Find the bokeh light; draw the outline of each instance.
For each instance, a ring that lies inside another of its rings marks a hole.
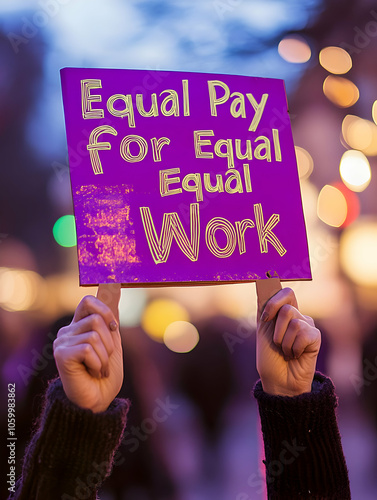
[[[142,327],[147,334],[156,341],[162,342],[165,331],[168,325],[176,321],[189,321],[189,315],[186,309],[181,305],[175,301],[170,299],[157,299],[148,304],[144,311],[141,322]]]
[[[239,284],[234,283],[230,284],[224,285],[214,287],[213,292],[214,300],[217,309],[216,314],[223,315],[236,320],[240,320],[256,316],[256,310],[254,309],[255,303],[253,299],[253,290],[249,284]]]
[[[344,230],[340,242],[340,263],[345,273],[357,284],[364,286],[377,286],[377,220],[365,218],[357,221]]]
[[[342,192],[334,186],[329,185],[325,185],[320,192],[317,204],[317,214],[320,219],[327,224],[333,227],[340,227],[346,219],[347,215],[347,202]]]
[[[342,135],[349,147],[362,151],[365,155],[372,156],[377,155],[377,126],[372,121],[364,119],[354,115],[346,115],[342,123]]]
[[[303,37],[297,36],[287,36],[281,40],[278,46],[278,51],[281,57],[288,62],[295,63],[304,63],[310,60],[311,54],[311,50],[309,45]]]
[[[50,302],[51,314],[55,314],[59,311],[60,314],[68,314],[73,313],[82,298],[87,295],[96,295],[97,291],[97,287],[80,287],[77,272],[72,271],[59,274],[50,275],[46,279],[50,293]]]
[[[67,247],[72,247],[77,244],[76,231],[75,220],[73,215],[66,215],[59,218],[55,223],[53,227],[53,235],[56,241],[60,246]]]
[[[301,180],[306,179],[312,174],[313,168],[314,163],[312,158],[308,151],[301,147],[295,145],[296,158],[298,167],[299,177]]]
[[[43,293],[45,289],[43,278],[37,272],[22,269],[6,268],[0,268],[0,307],[9,311],[23,311],[34,310],[43,303]]]
[[[371,171],[369,162],[365,155],[362,152],[354,150],[349,150],[344,153],[341,159],[339,168],[341,177],[346,186],[353,191],[358,192],[362,192],[369,185],[371,178]]]
[[[377,125],[377,100],[375,101],[374,102],[372,106],[372,116],[373,120]]]
[[[166,346],[172,351],[179,353],[185,353],[189,352],[194,349],[199,341],[199,335],[198,331],[195,326],[191,323],[186,321],[174,321],[168,325],[165,331],[163,336],[163,340]]]
[[[348,226],[356,220],[360,214],[360,202],[357,194],[353,191],[348,188],[343,182],[339,181],[331,184],[336,188],[342,193],[346,201],[347,205],[347,214],[346,218],[341,226],[343,228]]]
[[[348,72],[352,67],[352,61],[351,57],[348,52],[341,48],[333,46],[329,46],[321,50],[319,56],[319,61],[322,67],[331,73],[338,74],[344,74]]]
[[[344,108],[349,107],[353,105],[358,101],[359,97],[359,91],[356,85],[352,82],[346,78],[329,75],[325,80],[323,84],[323,91],[325,95],[331,102],[339,107]]]
[[[330,317],[334,314],[334,310],[338,310],[342,305],[342,288],[339,283],[337,278],[339,265],[338,264],[338,239],[330,227],[324,224],[318,224],[310,228],[308,235],[310,263],[314,280],[310,282],[293,282],[289,283],[289,287],[293,288],[299,298],[300,309],[310,316],[317,318],[323,318]]]

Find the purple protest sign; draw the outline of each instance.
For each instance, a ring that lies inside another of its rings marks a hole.
[[[61,74],[73,198],[77,233],[80,285],[118,282],[125,286],[180,285],[254,281],[275,272],[284,280],[311,280],[307,241],[296,162],[283,80],[226,75],[134,70],[63,68]]]

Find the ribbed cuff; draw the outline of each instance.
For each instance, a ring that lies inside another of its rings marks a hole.
[[[79,486],[85,493],[87,498],[94,498],[96,489],[110,473],[115,452],[120,443],[126,423],[126,418],[130,404],[128,400],[115,399],[104,413],[94,413],[90,410],[80,408],[74,404],[66,397],[60,379],[56,379],[50,383],[45,398],[45,405],[40,418],[39,427],[28,447],[25,454],[22,476],[22,487],[20,498],[29,498],[31,493],[37,497],[47,500],[54,498],[62,498],[62,494],[74,493]],[[36,491],[45,493],[37,496]]]
[[[44,447],[39,457],[41,463],[46,463],[50,467],[63,463],[78,474],[86,472],[85,458],[95,462],[109,460],[118,444],[125,427],[129,404],[129,400],[116,399],[112,402],[106,412],[94,413],[90,410],[81,409],[71,402],[65,395],[60,379],[56,379],[49,385],[46,395],[46,404],[41,424],[45,430],[44,438],[49,445]]]
[[[346,500],[350,498],[348,475],[335,414],[337,400],[331,380],[316,372],[313,383],[312,392],[293,397],[273,396],[264,392],[260,380],[254,388],[254,396],[258,402],[265,448],[266,477],[269,499],[290,499],[294,498]]]

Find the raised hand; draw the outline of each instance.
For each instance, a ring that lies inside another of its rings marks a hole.
[[[120,285],[100,285],[97,297],[91,296],[84,297],[77,307],[71,324],[60,329],[54,344],[54,356],[65,393],[70,400],[80,407],[90,409],[95,413],[105,411],[120,390],[123,380],[123,361],[121,340],[118,321],[118,305],[120,297]]]
[[[257,369],[265,392],[273,395],[292,396],[298,395],[306,392],[310,392],[321,342],[321,335],[311,318],[300,313],[294,292],[289,288],[281,289],[280,282],[277,278],[266,280],[257,281],[258,304],[257,341]],[[271,286],[275,286],[274,290]]]

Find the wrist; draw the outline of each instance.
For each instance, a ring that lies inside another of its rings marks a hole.
[[[298,387],[290,387],[290,388],[269,383],[267,383],[261,380],[263,391],[267,394],[274,396],[284,396],[293,397],[298,396],[302,394],[311,392],[311,384],[302,385]]]
[[[90,398],[86,399],[82,397],[78,398],[66,392],[67,399],[74,405],[78,408],[82,410],[90,410],[93,414],[101,413],[105,412],[108,408],[111,402],[111,400],[108,405],[106,402],[96,401]]]

